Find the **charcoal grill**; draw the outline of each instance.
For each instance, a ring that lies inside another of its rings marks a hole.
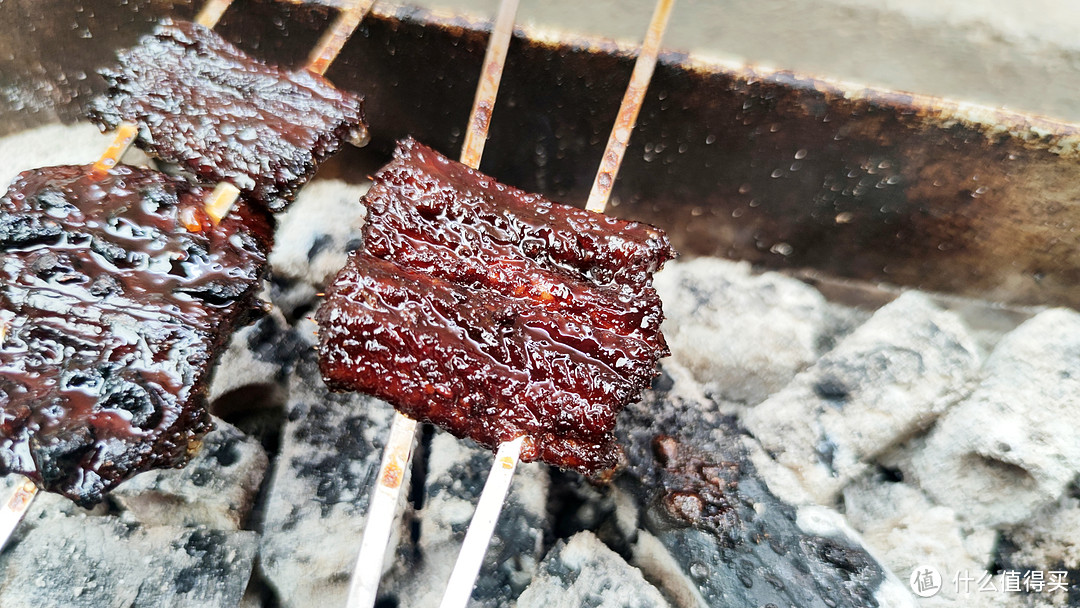
[[[928,97],[853,86],[782,71],[712,64],[670,51],[662,55],[615,191],[611,214],[664,226],[683,255],[717,255],[793,272],[824,283],[913,287],[1012,306],[1080,305],[1080,254],[1074,245],[1080,214],[1074,202],[1080,197],[1080,127],[1049,119]],[[482,170],[501,181],[560,200],[584,200],[633,62],[633,49],[599,39],[542,36],[526,29],[513,42]],[[398,5],[377,4],[326,76],[340,87],[365,94],[372,138],[369,148],[348,150],[325,166],[322,175],[358,182],[388,158],[396,140],[410,134],[449,154],[459,149],[487,38],[486,23]],[[129,46],[162,15],[191,18],[202,3],[104,0],[9,0],[0,3],[0,134],[81,117],[83,102],[104,89],[94,71],[112,63],[115,49]],[[253,55],[284,66],[299,66],[336,13],[333,2],[237,0],[216,29]]]
[[[908,286],[1013,304],[1079,304],[1080,255],[1070,238],[1078,223],[1078,127],[1064,122],[926,97],[840,84],[782,71],[713,65],[670,51],[662,56],[614,196],[616,215],[664,225],[682,253],[745,259],[764,267],[808,271],[828,277]],[[527,31],[513,43],[484,171],[503,181],[562,200],[583,200],[632,65],[632,50],[604,40],[534,35]],[[341,157],[329,171],[355,180],[388,156],[394,141],[408,133],[448,153],[459,148],[486,40],[485,24],[403,6],[380,4],[327,75],[341,87],[366,93],[373,136],[371,148]],[[132,44],[162,14],[192,17],[196,7],[187,2],[94,0],[79,2],[10,0],[0,4],[0,134],[46,122],[78,118],[83,101],[103,87],[93,70],[111,63],[114,50]],[[239,0],[219,25],[220,32],[252,54],[286,66],[299,65],[335,12],[331,2],[298,3]]]

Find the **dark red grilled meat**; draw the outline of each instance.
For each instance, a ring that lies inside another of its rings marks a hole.
[[[344,142],[365,133],[362,98],[340,91],[323,78],[306,71],[288,72],[250,58],[209,29],[193,23],[166,21],[136,46],[119,54],[120,66],[102,73],[110,85],[106,95],[91,102],[87,114],[104,129],[116,127],[121,121],[139,124],[138,145],[157,157],[181,165],[209,183],[228,181],[242,190],[250,199],[259,201],[275,212],[283,210],[326,158],[341,148]]]
[[[18,472],[86,507],[100,501],[104,492],[141,470],[184,465],[196,440],[210,428],[205,396],[211,369],[234,326],[254,311],[272,234],[272,221],[263,209],[241,202],[215,227],[201,210],[208,191],[155,171],[121,166],[99,179],[90,175],[90,167],[62,166],[23,172],[0,201],[0,242],[3,264],[0,274],[0,310],[7,327],[0,354],[0,473]]]
[[[566,206],[504,185],[409,139],[399,145],[395,159],[380,171],[364,200],[369,212],[363,250],[354,253],[334,281],[316,317],[320,327],[321,366],[325,381],[333,388],[365,391],[387,400],[407,416],[436,423],[459,437],[467,436],[490,448],[524,434],[528,439],[523,457],[593,474],[616,465],[619,453],[613,433],[616,414],[646,387],[655,374],[655,361],[668,353],[659,327],[663,317],[658,296],[651,285],[652,274],[674,254],[662,230]]]

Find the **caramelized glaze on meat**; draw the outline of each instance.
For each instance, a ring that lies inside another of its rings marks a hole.
[[[523,435],[529,438],[523,457],[592,474],[613,467],[619,456],[613,433],[616,414],[645,388],[655,374],[655,361],[668,353],[660,329],[663,314],[650,277],[673,253],[665,235],[659,229],[557,204],[499,183],[410,139],[400,145],[394,160],[380,171],[364,200],[369,212],[363,250],[352,253],[345,268],[337,275],[319,312],[321,366],[325,381],[333,388],[365,391],[385,399],[408,416],[438,424],[454,434],[490,447]]]
[[[138,145],[157,157],[181,165],[209,183],[228,181],[275,212],[283,210],[315,172],[319,164],[342,147],[344,141],[358,138],[365,132],[362,98],[335,89],[326,79],[305,70],[290,72],[253,60],[208,28],[189,22],[167,20],[136,46],[119,54],[120,66],[102,72],[110,87],[105,95],[91,103],[87,114],[103,128],[115,128],[121,121],[139,124]]]
[[[0,472],[26,475],[45,489],[62,494],[85,506],[101,501],[103,493],[133,474],[152,468],[180,466],[186,462],[194,442],[211,427],[205,407],[208,375],[233,326],[254,311],[271,237],[271,220],[263,210],[242,202],[216,227],[202,211],[202,200],[209,191],[154,171],[122,166],[99,178],[90,175],[90,167],[66,166],[27,171],[20,175],[0,202],[0,245],[4,254],[0,280],[0,312],[7,326],[0,352]]]

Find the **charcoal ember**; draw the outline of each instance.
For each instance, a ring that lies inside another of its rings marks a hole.
[[[222,531],[205,528],[145,527],[121,522],[117,517],[54,517],[45,524],[33,527],[20,542],[0,553],[0,586],[3,590],[2,605],[6,608],[33,608],[51,606],[98,608],[104,606],[186,607],[229,608],[238,605],[250,577],[258,543],[256,533],[248,531]]]
[[[409,139],[400,144],[394,160],[380,171],[364,200],[369,212],[363,249],[354,253],[333,282],[319,311],[321,367],[324,379],[334,389],[365,391],[387,400],[407,416],[436,423],[458,437],[469,437],[488,448],[525,435],[524,461],[538,460],[590,474],[614,467],[619,455],[612,431],[617,412],[645,388],[655,373],[655,360],[668,353],[659,327],[663,317],[658,296],[651,285],[652,274],[674,254],[661,230],[556,204],[498,183]]]
[[[1080,417],[1080,329],[1080,314],[1068,309],[1052,309],[1040,313],[1002,337],[982,368],[980,381],[969,397],[954,407],[935,426],[905,471],[938,503],[954,508],[971,525],[998,526],[1019,523],[1061,498],[1080,471],[1080,447],[1072,422]]]
[[[422,502],[423,506],[416,515],[419,522],[419,533],[416,544],[418,552],[415,561],[390,589],[402,606],[437,606],[445,589],[430,582],[448,580],[493,462],[490,452],[461,442],[445,432],[436,431],[428,450]],[[552,531],[547,511],[548,483],[547,471],[536,464],[522,464],[516,473],[508,493],[474,588],[469,605],[475,608],[505,606],[508,599],[519,596],[533,578],[543,554],[544,537]]]
[[[640,572],[589,532],[580,532],[567,540],[558,542],[541,563],[539,573],[517,602],[518,608],[577,608],[583,606],[602,608],[665,608],[670,605],[656,588],[646,581]]]
[[[221,356],[209,394],[216,415],[226,417],[240,410],[246,411],[275,406],[287,391],[288,380],[293,367],[304,345],[296,334],[286,331],[287,323],[278,308],[271,308],[269,313],[235,332]],[[266,400],[256,404],[257,400]]]
[[[744,436],[733,418],[720,414],[717,404],[699,398],[701,387],[686,387],[687,377],[664,374],[642,400],[626,407],[617,432],[627,449],[628,466],[615,481],[642,505],[641,524],[645,532],[637,543],[634,559],[670,596],[688,598],[690,605],[789,606],[811,607],[913,605],[906,588],[870,555],[853,530],[842,525],[840,515],[824,507],[791,505],[774,496],[744,449]]]
[[[665,312],[664,333],[672,352],[672,358],[691,371],[695,378],[719,398],[754,405],[784,387],[797,373],[814,362],[836,333],[844,331],[848,322],[840,308],[827,302],[818,291],[798,280],[776,273],[753,274],[749,264],[712,258],[699,258],[670,264],[656,279],[656,288],[663,298]]]
[[[267,492],[260,548],[259,571],[285,607],[345,604],[349,582],[361,541],[369,503],[394,409],[383,402],[363,394],[330,392],[319,379],[316,355],[309,340],[315,327],[303,321],[295,331],[302,340],[302,353],[292,373],[281,446]],[[399,545],[399,551],[411,551],[410,542],[397,543],[401,531],[395,528],[391,543]]]
[[[245,435],[233,426],[219,419],[214,419],[215,429],[203,437],[201,448],[184,469],[152,471],[136,477],[112,492],[111,497],[126,511],[125,517],[146,525],[180,525],[188,527],[201,525],[215,530],[238,530],[245,526],[268,464],[267,455],[258,441]]]
[[[23,172],[0,201],[0,217],[18,224],[21,217],[39,228],[4,240],[0,282],[0,308],[7,317],[7,334],[0,350],[0,402],[5,416],[0,428],[0,473],[18,473],[85,506],[99,502],[105,492],[132,475],[149,469],[180,466],[188,461],[195,441],[211,428],[205,399],[210,372],[233,327],[253,315],[271,238],[271,220],[264,212],[241,201],[227,218],[215,227],[201,210],[207,190],[157,172],[122,165],[104,177],[92,177],[89,166],[62,166]]]
[[[103,129],[115,128],[121,121],[139,124],[138,145],[156,157],[180,165],[210,184],[227,181],[274,212],[284,210],[325,159],[340,149],[346,140],[364,137],[363,98],[336,89],[325,79],[304,69],[290,73],[249,57],[208,28],[193,23],[166,19],[136,46],[119,53],[119,66],[102,72],[109,86],[106,94],[89,103],[88,116]]]
[[[1012,571],[1031,581],[1031,573],[1040,572],[1044,582],[1048,584],[1051,578],[1050,571],[1061,573],[1068,579],[1065,591],[1055,585],[1052,593],[1045,586],[1041,591],[1050,600],[1049,605],[1076,605],[1076,592],[1080,589],[1080,514],[1080,492],[1075,484],[1061,500],[1041,510],[1021,524],[1003,528],[993,563],[1003,570]]]
[[[270,262],[274,270],[271,295],[274,305],[280,308],[287,318],[296,318],[315,308],[318,301],[317,295],[325,290],[325,286],[346,263],[349,252],[358,249],[362,241],[361,230],[367,214],[366,208],[356,203],[367,191],[367,185],[356,185],[337,180],[319,179],[305,187],[286,213],[281,216],[277,236],[278,244],[270,256]]]
[[[866,476],[844,487],[844,512],[848,521],[860,534],[866,543],[890,570],[903,578],[926,564],[933,564],[947,582],[993,569],[995,545],[999,544],[996,531],[984,528],[974,529],[964,523],[952,508],[935,504],[918,488],[891,475],[876,474]],[[954,605],[974,605],[975,597],[964,598],[963,590],[952,584],[944,584],[934,599],[943,602],[962,602]],[[1077,528],[1062,527],[1056,529],[1056,534]],[[1044,523],[1063,523],[1049,518]]]
[[[740,420],[775,460],[793,470],[812,497],[820,504],[833,505],[844,485],[871,469],[876,457],[931,426],[937,418],[968,394],[981,362],[976,343],[961,320],[917,292],[908,292],[885,306],[785,387],[742,415]]]

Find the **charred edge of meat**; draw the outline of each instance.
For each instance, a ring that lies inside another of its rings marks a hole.
[[[109,86],[105,95],[90,102],[86,114],[105,131],[125,121],[140,124],[137,145],[161,159],[176,163],[209,183],[228,181],[275,213],[284,210],[325,159],[337,152],[356,132],[365,131],[363,97],[336,89],[328,80],[304,70],[289,72],[253,59],[209,29],[191,22],[165,20],[136,46],[120,53],[118,67],[101,71]]]
[[[201,209],[207,190],[154,171],[121,166],[100,178],[92,176],[89,165],[36,169],[20,175],[0,202],[0,224],[28,227],[17,239],[0,240],[5,262],[0,269],[0,308],[13,315],[0,354],[0,472],[25,474],[45,489],[63,494],[84,507],[97,503],[109,489],[140,471],[186,464],[194,443],[212,427],[206,408],[207,384],[214,364],[235,325],[252,312],[266,267],[274,220],[263,210],[241,201],[221,224],[214,225]]]
[[[668,352],[659,329],[663,311],[651,283],[652,273],[674,255],[662,230],[557,204],[498,183],[409,139],[401,143],[394,160],[380,171],[364,200],[369,209],[363,250],[355,251],[332,283],[316,318],[320,326],[320,365],[326,383],[339,390],[363,390],[386,400],[408,416],[436,423],[452,433],[490,447],[522,435],[527,438],[522,460],[537,460],[589,474],[610,470],[621,458],[613,433],[616,415],[650,384],[657,359]]]

